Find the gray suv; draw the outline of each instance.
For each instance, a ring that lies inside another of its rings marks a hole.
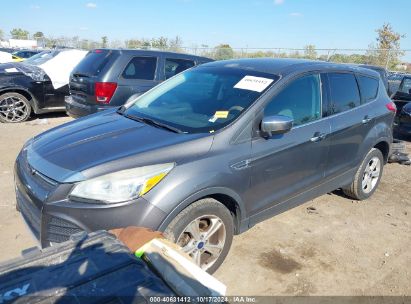
[[[17,158],[15,169],[15,177],[18,208],[43,247],[67,240],[73,233],[133,225],[162,231],[185,250],[202,267],[210,272],[215,271],[227,255],[234,235],[245,231],[257,223],[323,194],[342,188],[348,196],[360,200],[369,198],[378,186],[390,149],[395,106],[390,100],[377,72],[367,69],[316,61],[261,59],[243,59],[208,63],[188,70],[168,80],[122,107],[95,114],[52,129],[28,141]]]
[[[85,57],[73,70],[70,76],[69,89],[70,87],[70,96],[65,97],[65,105],[67,114],[75,118],[80,117],[101,111],[112,108],[117,108],[122,105],[130,98],[134,98],[142,94],[167,79],[185,70],[198,65],[212,61],[212,59],[186,54],[172,52],[148,50],[120,49],[96,49],[87,53]]]

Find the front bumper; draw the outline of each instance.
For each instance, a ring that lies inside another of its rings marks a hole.
[[[73,96],[65,96],[65,104],[66,112],[70,117],[77,118],[85,116],[99,112],[109,109],[115,108],[116,107],[87,104],[80,103],[76,101],[71,97]]]
[[[59,243],[69,240],[70,236],[76,233],[84,231],[89,232],[131,226],[139,226],[157,230],[167,214],[143,198],[139,198],[133,201],[119,204],[108,205],[84,203],[71,201],[67,197],[72,185],[64,184],[59,184],[36,172],[32,173],[28,164],[20,154],[15,165],[15,183],[17,206],[23,218],[33,234],[44,248],[49,246],[53,243]]]

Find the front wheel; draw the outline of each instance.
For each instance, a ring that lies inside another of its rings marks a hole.
[[[380,150],[373,148],[366,156],[358,170],[351,185],[347,188],[343,188],[343,192],[350,197],[359,200],[364,200],[370,197],[374,193],[378,186],[380,182],[383,171],[384,159],[382,154]]]
[[[224,260],[230,249],[234,232],[233,218],[229,210],[221,203],[211,198],[205,198],[194,203],[179,213],[169,225],[165,232],[166,237],[181,247],[193,260],[196,264],[209,273],[215,272]]]
[[[31,107],[27,98],[18,93],[10,92],[4,94],[0,96],[0,122],[7,123],[16,123],[26,121],[30,117],[31,111]]]

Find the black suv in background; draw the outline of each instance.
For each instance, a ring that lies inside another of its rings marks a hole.
[[[148,50],[95,49],[89,52],[73,71],[70,78],[70,95],[66,99],[66,108],[67,114],[73,117],[79,117],[122,105],[132,96],[135,97],[140,95],[152,88],[161,82],[187,69],[200,64],[212,61],[212,59],[196,56],[178,53]]]
[[[397,110],[394,127],[394,132],[399,135],[407,136],[411,136],[411,76],[404,76],[399,86],[398,91],[391,97],[396,105]]]

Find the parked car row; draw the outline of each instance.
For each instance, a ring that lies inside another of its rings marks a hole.
[[[205,58],[161,52],[117,50],[93,50],[73,70],[70,77],[70,97],[66,98],[67,111],[74,116],[93,114],[47,131],[29,140],[18,155],[15,166],[15,185],[18,209],[43,248],[67,240],[73,233],[130,226],[142,226],[161,231],[190,255],[196,263],[209,272],[214,272],[225,259],[234,235],[246,231],[257,223],[321,195],[340,188],[353,199],[365,200],[376,191],[391,149],[392,127],[396,109],[379,74],[371,69],[323,62],[292,59],[250,59],[208,62]]]
[[[144,93],[165,80],[189,68],[208,62],[213,61],[207,58],[184,54],[177,53],[143,50],[120,50],[98,49],[90,52],[85,57],[74,69],[70,77],[70,95],[66,100],[66,109],[68,114],[73,117],[79,117],[112,108],[117,108],[122,105],[131,97],[136,97]]]
[[[98,49],[88,52],[70,49],[50,50],[39,53],[22,62],[4,64],[0,65],[0,122],[15,123],[22,122],[28,119],[32,113],[39,114],[50,112],[66,111],[70,116],[79,117],[107,109],[121,106],[132,96],[137,96],[147,91],[163,81],[187,69],[200,64],[211,61],[211,59],[191,55],[168,52],[137,50],[120,50]]]

